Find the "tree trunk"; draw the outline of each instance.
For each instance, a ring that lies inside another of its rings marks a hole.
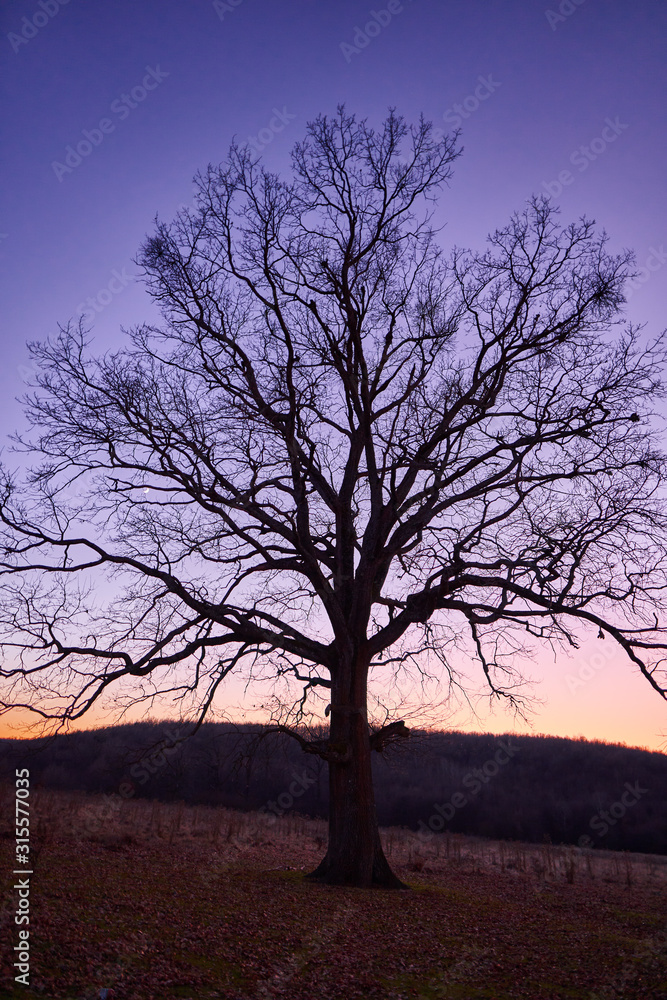
[[[332,752],[343,756],[349,751],[349,759],[343,762],[329,760],[329,837],[327,853],[317,868],[305,877],[324,883],[365,887],[373,886],[397,889],[410,889],[392,871],[386,858],[380,841],[373,788],[370,739],[366,711],[366,686],[364,673],[363,683],[356,685],[359,689],[342,703],[336,700],[345,694],[335,683],[332,689],[331,722],[329,744]]]

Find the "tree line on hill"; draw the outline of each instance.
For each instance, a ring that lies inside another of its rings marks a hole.
[[[374,758],[379,824],[408,827],[425,840],[444,830],[501,839],[572,844],[594,848],[667,854],[667,755],[626,746],[546,736],[413,731],[412,738]],[[262,726],[207,722],[187,740],[188,726],[177,722],[147,721],[101,729],[76,732],[42,740],[0,740],[0,781],[12,784],[15,767],[29,767],[33,787],[210,805],[282,815],[293,812],[325,817],[328,809],[327,771],[322,759],[303,754],[296,742],[279,733],[261,738]]]

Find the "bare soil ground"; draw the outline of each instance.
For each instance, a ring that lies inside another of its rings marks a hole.
[[[327,829],[323,821],[129,800],[124,801],[42,791],[33,794],[31,837],[33,871],[30,899],[30,987],[14,984],[15,923],[13,789],[7,789],[2,800],[0,850],[2,879],[0,999],[99,998],[101,989],[109,989],[109,1000],[192,1000],[288,997],[292,1000],[400,1000],[404,998],[574,1000],[667,1000],[667,857],[498,842],[443,833],[424,845],[408,830],[385,829],[383,839],[390,862],[412,892],[388,892],[312,885],[302,878],[322,857]]]

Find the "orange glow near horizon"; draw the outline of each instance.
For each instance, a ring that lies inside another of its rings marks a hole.
[[[444,712],[441,719],[429,717],[427,728],[503,734],[540,734],[624,744],[653,751],[667,752],[667,715],[664,702],[609,638],[603,641],[593,639],[584,643],[574,656],[558,655],[555,660],[544,655],[531,663],[523,662],[524,673],[530,676],[524,692],[536,699],[529,725],[501,707],[489,710],[485,699],[476,706],[476,717],[469,709]],[[70,731],[91,729],[148,718],[174,720],[179,716],[164,700],[160,709],[158,701],[147,711],[136,708],[119,719],[117,711],[93,710],[69,727]],[[234,677],[225,689],[226,719],[238,722],[264,722],[268,717],[253,706],[264,691],[257,687],[253,701],[244,696],[244,681]],[[25,711],[6,714],[0,721],[0,738],[29,738],[37,734],[26,727],[35,723],[38,718]],[[407,725],[420,726],[420,718],[412,716]],[[218,709],[224,704],[220,699]]]

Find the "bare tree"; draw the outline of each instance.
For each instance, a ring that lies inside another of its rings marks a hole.
[[[436,664],[455,681],[453,655],[467,649],[480,664],[492,695],[521,708],[512,658],[524,639],[576,646],[579,627],[619,644],[657,692],[666,697],[663,662],[665,563],[664,463],[648,419],[660,392],[665,353],[662,337],[646,345],[640,329],[618,325],[632,254],[611,255],[589,220],[561,227],[551,202],[537,197],[490,238],[486,253],[458,251],[445,260],[432,228],[432,204],[459,154],[457,134],[438,141],[425,120],[410,128],[392,110],[379,132],[340,108],[332,119],[319,116],[293,151],[293,179],[288,183],[263,168],[247,149],[232,145],[228,162],[198,175],[196,207],[157,227],[141,248],[139,262],[165,322],[132,330],[130,347],[91,360],[86,330],[72,323],[50,342],[30,345],[41,371],[26,406],[35,432],[18,445],[43,456],[21,486],[6,471],[1,492],[5,705],[29,707],[44,719],[77,720],[111,687],[130,680],[136,699],[199,694],[198,719],[205,717],[225,676],[250,662],[291,676],[302,685],[301,710],[310,696],[327,695],[329,730],[318,739],[283,721],[282,728],[330,765],[329,849],[312,877],[336,884],[400,886],[379,844],[370,756],[409,734],[401,719],[371,733],[367,712],[368,672],[384,663]],[[118,594],[102,600],[112,582]]]

